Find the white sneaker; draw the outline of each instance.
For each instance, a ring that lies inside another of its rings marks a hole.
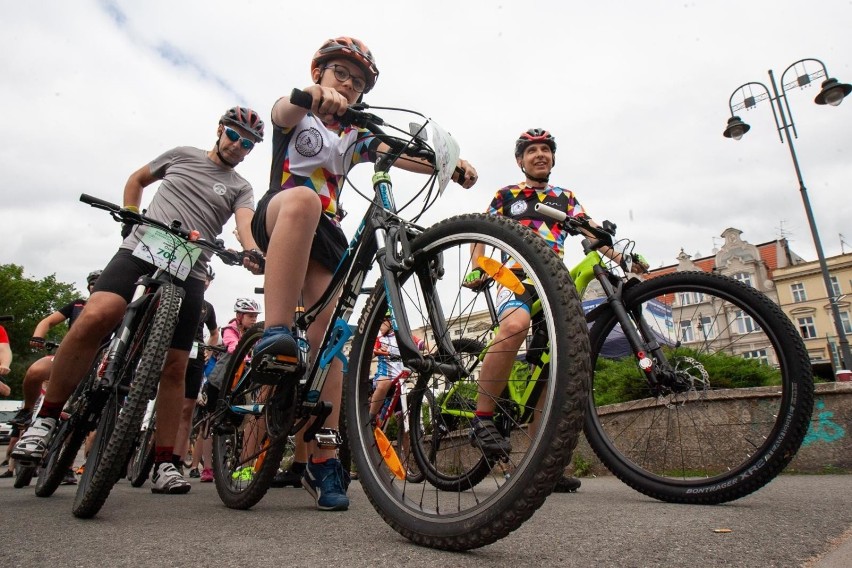
[[[152,478],[153,485],[151,489],[152,493],[165,494],[184,494],[190,491],[191,485],[180,473],[172,463],[165,462],[158,465],[154,470]]]
[[[38,417],[20,438],[10,456],[24,465],[34,464],[41,461],[48,446],[52,434],[56,427],[57,420],[53,418],[42,417]]]

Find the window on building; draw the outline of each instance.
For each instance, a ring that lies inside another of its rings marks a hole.
[[[752,278],[752,274],[748,272],[738,272],[734,274],[733,273],[732,277],[737,280],[749,286],[753,287]]]
[[[701,303],[703,300],[703,293],[695,292],[682,292],[678,294],[678,299],[681,306],[689,305]]]
[[[849,312],[840,312],[840,318],[841,322],[844,332],[848,334],[852,334],[852,321],[850,321],[850,316]]]
[[[807,300],[805,289],[803,283],[797,283],[791,285],[791,290],[794,303],[803,302]]]
[[[805,339],[816,338],[817,334],[815,325],[814,320],[812,316],[806,316],[797,318],[799,329],[801,336]]]
[[[832,289],[832,296],[836,298],[842,295],[842,294],[839,282],[836,276],[830,276],[831,285]]]
[[[769,362],[766,349],[760,349],[743,353],[743,357],[746,359],[756,359],[764,364],[769,365]]]
[[[740,334],[745,334],[760,331],[760,328],[753,319],[742,311],[736,311],[736,320],[737,332]]]
[[[688,321],[681,321],[680,325],[681,327],[681,340],[685,342],[690,342],[694,341],[694,335],[692,326],[692,322],[687,320]]]
[[[712,323],[712,319],[708,316],[699,316],[699,323],[701,332],[704,339],[712,339],[716,337],[714,327]]]

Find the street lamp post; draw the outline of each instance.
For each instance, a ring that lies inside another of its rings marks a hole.
[[[731,95],[729,102],[731,116],[723,135],[738,141],[750,129],[749,125],[741,121],[735,114],[737,110],[754,108],[757,103],[767,99],[776,104],[772,108],[780,141],[784,143],[781,133],[786,137],[799,185],[800,193],[817,253],[841,352],[841,368],[848,369],[852,362],[849,343],[843,328],[838,305],[839,298],[834,295],[827,263],[824,254],[806,188],[802,176],[792,138],[798,136],[785,92],[793,88],[808,86],[814,79],[825,78],[821,90],[815,99],[816,104],[838,106],[846,96],[852,92],[852,85],[840,83],[835,78],[829,78],[825,64],[821,60],[809,58],[800,60],[790,65],[781,76],[781,89],[780,93],[772,70],[768,71],[772,88],[772,94],[762,82],[748,82],[737,88]],[[792,81],[785,83],[786,73],[800,65],[802,72]],[[808,62],[819,64],[820,69],[812,73],[807,72],[806,66]],[[734,104],[734,98],[739,92],[743,97],[741,102]],[[754,96],[755,86],[763,90]]]

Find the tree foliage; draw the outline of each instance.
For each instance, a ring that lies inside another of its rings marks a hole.
[[[24,267],[13,264],[0,265],[0,315],[14,315],[15,321],[2,323],[8,334],[13,355],[13,361],[10,374],[5,377],[5,381],[13,389],[10,398],[21,398],[20,385],[26,370],[31,363],[44,354],[34,352],[29,346],[29,340],[38,322],[45,317],[73,300],[82,296],[73,285],[58,281],[54,273],[39,280],[24,276]],[[51,330],[49,339],[59,342],[66,332],[66,326],[58,326]]]

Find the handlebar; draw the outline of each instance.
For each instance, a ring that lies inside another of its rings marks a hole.
[[[435,153],[415,136],[404,140],[388,134],[381,128],[386,124],[381,117],[365,111],[370,107],[364,103],[358,103],[348,107],[346,111],[337,117],[340,123],[345,126],[353,126],[367,129],[378,139],[391,148],[392,152],[397,155],[405,154],[410,157],[421,158],[434,165],[435,161]],[[313,96],[309,93],[294,87],[289,98],[291,104],[310,111],[313,105]]]
[[[188,230],[183,228],[180,221],[174,220],[169,225],[144,215],[121,207],[115,204],[87,194],[81,194],[80,201],[98,209],[108,211],[115,221],[124,223],[145,225],[159,228],[184,239],[211,252],[220,258],[227,265],[242,265],[244,258],[249,258],[263,267],[263,257],[252,251],[237,252],[226,248],[221,238],[211,242],[200,237],[198,230]]]
[[[605,246],[612,247],[616,229],[616,225],[608,221],[604,221],[602,226],[593,226],[589,218],[585,216],[574,217],[570,217],[564,212],[544,204],[539,203],[535,205],[535,211],[552,218],[565,226],[569,231],[573,231],[576,234],[582,233],[592,237],[596,240],[591,244],[591,248],[595,250]]]
[[[15,320],[15,316],[13,315],[4,315],[0,316],[0,323],[10,322],[14,322]]]

